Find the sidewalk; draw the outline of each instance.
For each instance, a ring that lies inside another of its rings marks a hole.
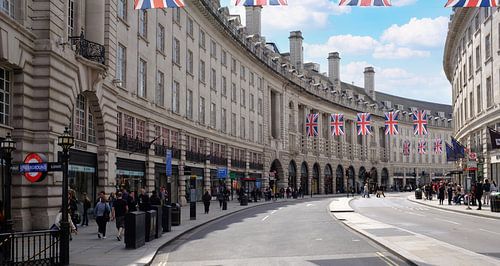
[[[439,200],[435,199],[431,200],[424,200],[426,199],[419,200],[415,199],[415,194],[408,196],[408,200],[416,203],[435,208],[437,208],[449,211],[471,215],[474,215],[483,217],[496,219],[500,219],[500,212],[491,212],[491,209],[489,205],[482,205],[482,210],[477,210],[477,206],[470,206],[471,210],[467,210],[467,205],[453,205],[455,204],[449,205],[446,199],[443,205],[439,205]]]
[[[190,220],[190,210],[188,205],[181,208],[181,226],[172,226],[172,231],[164,233],[161,238],[146,243],[143,247],[136,249],[125,249],[124,236],[120,242],[116,238],[116,229],[114,221],[107,224],[107,239],[97,239],[97,226],[94,220],[89,220],[89,227],[78,227],[78,233],[70,243],[70,265],[144,265],[149,263],[154,257],[158,249],[177,238],[187,231],[224,216],[246,209],[262,205],[274,203],[274,201],[267,201],[262,200],[256,203],[250,203],[246,206],[240,206],[238,201],[228,202],[228,209],[225,211],[220,210],[218,201],[212,201],[209,214],[204,214],[204,210],[203,203],[198,203],[196,209],[197,213],[196,220]],[[280,202],[285,200],[279,200]]]

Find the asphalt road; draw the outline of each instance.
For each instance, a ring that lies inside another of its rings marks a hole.
[[[375,265],[406,265],[402,261],[371,241],[351,231],[332,217],[326,207],[332,200],[327,198],[303,201],[285,202],[261,206],[240,212],[210,223],[193,231],[160,250],[152,264],[157,265]]]
[[[360,198],[350,202],[351,206],[358,213],[378,221],[395,226],[417,233],[422,234],[453,245],[467,249],[471,251],[500,259],[500,220],[457,213],[433,208],[411,202],[407,200],[408,193],[402,194],[392,194],[385,198],[377,198],[373,196],[370,198]]]

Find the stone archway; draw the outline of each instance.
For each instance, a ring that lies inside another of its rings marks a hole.
[[[294,160],[291,160],[288,167],[288,174],[289,172],[288,183],[289,187],[290,187],[295,190],[298,189],[297,178],[297,169],[296,164]]]
[[[280,188],[277,187],[280,182],[284,177],[284,173],[283,168],[281,162],[277,159],[275,159],[272,163],[270,169],[269,183],[269,187],[274,191],[275,191]]]
[[[381,174],[381,185],[385,191],[386,188],[387,190],[387,186],[389,185],[389,173],[387,168],[383,168]]]
[[[325,166],[324,173],[324,193],[327,194],[332,194],[334,193],[333,180],[333,176],[332,169],[330,164],[328,164]]]
[[[344,183],[344,168],[340,165],[339,164],[336,170],[336,185],[335,189],[336,193],[343,193],[345,192]]]
[[[348,186],[347,189],[358,192],[356,189],[355,184],[355,170],[353,166],[350,166],[347,170],[346,174],[347,176],[347,181],[348,179],[347,186]]]
[[[374,167],[373,166],[370,170],[369,174],[367,174],[369,182],[369,184],[370,188],[374,190],[379,184],[380,186],[378,179],[378,172],[376,168]]]
[[[309,172],[307,163],[305,162],[304,161],[301,165],[301,172],[300,187],[302,188],[302,192],[303,194],[307,194],[308,192],[308,181],[309,183],[308,176],[308,172]]]
[[[311,193],[314,194],[320,194],[320,167],[318,163],[315,163],[313,166],[313,170],[312,175],[313,173],[311,184],[311,189],[312,189]]]

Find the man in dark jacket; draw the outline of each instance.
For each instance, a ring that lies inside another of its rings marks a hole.
[[[150,209],[150,198],[146,192],[144,188],[142,190],[141,188],[141,193],[138,198],[139,200],[139,210],[142,211],[149,211]]]
[[[481,201],[483,193],[483,185],[481,181],[478,181],[476,184],[474,193],[475,195],[475,197],[478,201],[478,206],[477,210],[481,210],[482,205],[482,201]]]

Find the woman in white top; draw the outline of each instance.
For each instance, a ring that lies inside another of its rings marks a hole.
[[[56,216],[54,224],[60,231],[61,226],[62,216],[62,209],[61,209]],[[72,221],[71,217],[69,214],[69,209],[68,212],[68,217],[70,228],[70,232],[75,234],[76,236],[77,232],[77,229],[73,222]],[[71,233],[70,235],[70,240],[71,238]]]

